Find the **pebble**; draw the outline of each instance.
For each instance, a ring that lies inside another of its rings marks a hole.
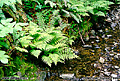
[[[114,54],[110,54],[110,56],[114,56]]]
[[[108,38],[113,36],[111,35],[107,35]]]
[[[111,74],[111,77],[117,77],[117,75],[115,74]]]
[[[113,28],[118,24],[116,23],[112,23],[111,26]]]
[[[72,74],[61,74],[60,77],[64,79],[70,79],[74,78],[74,73]]]
[[[94,64],[94,67],[97,67],[97,64]]]
[[[120,67],[117,66],[113,66],[118,69]]]
[[[108,69],[104,69],[105,73],[107,70]]]
[[[90,36],[90,38],[97,38],[94,36]]]
[[[99,30],[99,32],[103,32],[103,30]]]
[[[105,20],[108,22],[112,22],[111,18],[110,17]]]
[[[92,35],[95,35],[95,30],[91,30]]]
[[[104,72],[105,75],[110,76],[111,72]]]
[[[92,45],[94,42],[95,41],[91,41]]]
[[[119,56],[120,56],[120,53],[116,54]]]
[[[119,59],[118,55],[113,56],[118,59]]]
[[[97,44],[100,40],[96,40]]]
[[[100,57],[99,61],[102,63],[104,63],[105,59],[102,57]]]
[[[105,34],[101,37],[104,38],[105,38]]]
[[[93,46],[91,45],[83,45],[83,47],[86,47],[91,48]]]
[[[79,51],[74,51],[72,52],[76,54],[74,55],[79,55],[80,54]]]

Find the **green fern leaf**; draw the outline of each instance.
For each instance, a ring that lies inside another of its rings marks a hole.
[[[1,20],[1,22],[3,25],[7,25],[7,23],[11,23],[9,22],[13,21],[13,18],[9,18],[5,20]]]
[[[96,15],[100,16],[104,16],[106,15],[102,12],[100,11],[94,14],[96,14]]]
[[[35,46],[38,48],[42,50],[43,48],[45,51],[46,44],[44,42],[43,44],[37,45]]]
[[[49,54],[49,56],[55,64],[56,66],[58,61],[59,55],[57,54]]]
[[[48,57],[44,56],[43,55],[42,60],[51,67],[52,59]]]
[[[78,17],[72,13],[69,14],[78,22],[76,23],[80,23]]]
[[[38,50],[34,50],[31,52],[32,54],[33,55],[38,58],[38,57],[42,51]]]
[[[55,6],[56,8],[56,4],[51,1],[45,1],[45,5],[49,3],[52,8]]]
[[[67,45],[63,43],[59,43],[55,45],[56,48],[63,47],[67,46]]]
[[[40,13],[36,13],[37,18],[39,26],[44,27],[45,25],[44,21],[45,22],[43,15],[41,14],[43,13],[38,12]]]
[[[5,64],[9,62],[8,61],[9,56],[8,55],[4,55],[5,53],[5,51],[0,50],[0,61]]]
[[[16,49],[22,52],[24,52],[28,53],[28,51],[26,49],[18,47],[15,47]]]
[[[20,37],[20,41],[23,47],[24,45],[25,47],[29,46],[30,42],[31,44],[31,39],[33,39],[33,37],[32,37],[28,35],[29,36],[25,36],[21,38]]]
[[[47,44],[45,48],[45,50],[50,50],[55,48],[57,48],[52,45]]]
[[[68,57],[70,59],[77,58],[78,56],[74,54],[69,54]]]

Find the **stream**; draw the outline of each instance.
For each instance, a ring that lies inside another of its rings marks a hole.
[[[100,27],[96,33],[95,30],[92,29],[89,34],[89,41],[85,42],[87,44],[83,45],[80,43],[78,43],[72,47],[75,49],[75,53],[79,56],[79,58],[71,60],[67,60],[65,64],[59,63],[55,66],[49,69],[50,70],[46,69],[42,70],[39,74],[42,76],[40,76],[38,81],[83,81],[87,80],[94,81],[92,80],[107,81],[116,81],[120,80],[120,5],[111,10],[108,12],[105,20],[106,22],[100,23],[101,29]],[[107,21],[109,24],[108,26],[107,22],[106,24]]]

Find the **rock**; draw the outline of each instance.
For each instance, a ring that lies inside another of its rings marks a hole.
[[[108,38],[113,36],[111,35],[107,35]]]
[[[90,41],[88,40],[90,39],[88,35],[86,38],[85,36],[85,41]]]
[[[56,76],[56,73],[52,73],[52,76]]]
[[[105,28],[105,31],[108,32],[109,32],[108,28]]]
[[[40,74],[40,79],[39,77],[40,81],[44,81],[46,77],[46,72],[45,71],[41,71]]]
[[[90,36],[90,38],[97,38],[94,36]]]
[[[102,57],[100,57],[99,61],[102,63],[104,63],[105,59]]]
[[[100,40],[96,40],[97,44]]]
[[[101,37],[104,38],[105,38],[105,34]]]
[[[105,72],[107,72],[107,69],[104,69]]]
[[[91,34],[95,36],[95,30],[91,30]]]
[[[110,17],[105,20],[108,22],[112,22],[111,18]]]
[[[94,64],[94,67],[97,67],[97,64]]]
[[[100,30],[98,31],[102,33],[103,31],[104,30]]]
[[[74,55],[79,55],[80,54],[78,50],[72,52],[76,54]]]
[[[116,55],[113,57],[119,59],[118,55]]]
[[[64,79],[70,79],[74,78],[74,74],[61,74],[60,77]]]
[[[120,53],[116,54],[119,56],[120,56]]]
[[[111,72],[104,72],[105,75],[110,76]]]
[[[117,77],[117,75],[115,74],[111,74],[111,77]]]
[[[118,24],[116,23],[112,23],[111,26],[113,28]]]
[[[94,48],[98,49],[101,47],[97,46]]]
[[[86,47],[91,48],[93,46],[91,45],[83,45],[83,47]]]
[[[49,71],[47,74],[48,79],[49,78],[50,78],[51,75]]]
[[[120,67],[117,66],[113,66],[117,69]]]
[[[91,41],[92,45],[94,42],[95,41]]]
[[[110,54],[110,56],[114,56],[114,54]]]

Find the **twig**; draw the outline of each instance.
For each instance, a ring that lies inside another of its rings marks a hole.
[[[85,43],[80,32],[79,27],[78,28],[78,29],[80,36],[82,43],[85,44]]]

